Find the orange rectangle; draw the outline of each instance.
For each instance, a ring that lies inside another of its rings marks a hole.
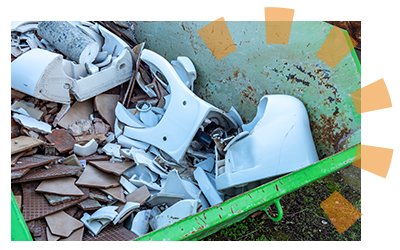
[[[205,26],[199,30],[197,32],[206,44],[214,56],[219,60],[233,52],[237,50],[230,33],[226,23],[223,17],[218,19]]]

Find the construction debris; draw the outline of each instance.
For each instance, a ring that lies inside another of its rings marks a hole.
[[[259,142],[250,132],[257,134],[262,113],[251,124],[243,124],[239,115],[234,108],[228,113],[205,102],[193,93],[193,86],[197,76],[194,66],[189,58],[181,56],[170,63],[154,52],[144,48],[144,42],[138,45],[134,37],[129,37],[132,24],[124,22],[12,22],[11,37],[12,67],[12,84],[11,177],[13,186],[22,190],[22,214],[35,240],[131,240],[215,205],[237,194],[237,185],[241,192],[246,191],[248,182],[261,182],[277,176],[273,173],[260,176],[260,171],[228,179],[233,163],[237,169],[254,167],[246,165],[246,157],[236,159],[231,153],[240,146],[243,152],[252,147],[242,143],[251,140]],[[311,164],[319,158],[309,157],[310,161],[301,164]],[[255,147],[264,148],[262,142]],[[293,168],[278,173],[290,172]],[[79,44],[74,42],[79,37]]]

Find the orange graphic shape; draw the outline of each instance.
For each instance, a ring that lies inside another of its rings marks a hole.
[[[197,32],[206,44],[214,56],[219,60],[233,52],[237,50],[230,33],[226,23],[223,17],[210,23],[199,30]]]
[[[391,99],[386,85],[383,79],[379,80],[351,93],[351,95],[357,113],[363,113],[376,110],[392,107]]]
[[[384,148],[364,145],[358,145],[356,151],[355,162],[354,160],[353,165],[361,169],[365,170],[369,172],[377,175],[381,177],[386,178],[390,167],[393,154],[393,149]],[[360,160],[364,159],[364,161]]]
[[[324,201],[320,205],[329,218],[332,223],[340,234],[342,233],[352,226],[362,215],[360,211],[356,208],[346,199],[339,193],[336,191]]]
[[[288,45],[294,13],[294,9],[281,8],[273,7],[265,7],[265,19],[266,41],[267,44],[279,44]]]
[[[347,32],[335,26],[333,26],[331,30],[320,49],[316,56],[325,62],[329,66],[333,69],[357,44],[357,42],[349,36]]]

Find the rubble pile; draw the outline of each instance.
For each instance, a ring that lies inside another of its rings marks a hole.
[[[155,71],[139,57],[145,44],[137,44],[132,34],[130,40],[123,46],[128,47],[134,61],[129,79],[118,85],[84,100],[72,90],[66,98],[57,100],[57,88],[48,97],[21,89],[16,81],[12,81],[11,104],[11,188],[34,240],[132,240],[152,230],[158,229],[222,201],[224,195],[216,191],[214,182],[214,193],[204,195],[201,185],[208,185],[215,177],[215,142],[227,137],[227,132],[218,123],[217,116],[206,118],[199,128],[195,128],[195,138],[185,146],[181,158],[172,157],[161,149],[145,141],[138,140],[126,134],[127,129],[155,127],[162,120],[171,102],[171,88],[163,75]],[[76,68],[80,68],[81,62],[74,62],[38,34],[38,29],[44,22],[24,22],[12,30],[12,64],[25,54],[38,49],[62,55],[65,64],[70,63]],[[192,62],[187,57],[179,57],[172,65],[189,91],[192,91],[196,73]],[[93,32],[102,24],[127,40],[131,25],[126,22],[104,22],[92,23],[82,22],[82,31],[94,38]],[[91,73],[93,62],[82,62],[87,71],[75,79],[84,78],[102,71],[102,67]],[[107,53],[103,43],[103,48],[98,51],[97,58]],[[110,53],[113,59],[119,58],[115,51]],[[94,27],[90,33],[87,27]],[[234,121],[229,125],[237,127]]]
[[[248,124],[243,124],[242,119],[235,109],[225,112],[197,97],[192,91],[197,75],[194,65],[188,57],[182,56],[170,62],[135,41],[132,24],[127,22],[13,22],[11,32],[12,71],[11,90],[11,188],[30,232],[34,240],[132,240],[149,232],[172,224],[181,219],[213,206],[281,175],[309,165],[318,160],[310,129],[306,110],[300,101],[290,96],[264,96],[260,101],[256,117]]]

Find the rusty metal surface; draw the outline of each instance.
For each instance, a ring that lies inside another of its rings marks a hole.
[[[233,105],[246,123],[252,120],[256,113],[256,108],[261,97],[267,94],[287,94],[299,98],[305,105],[309,115],[312,133],[320,159],[338,152],[338,145],[343,139],[360,132],[361,122],[361,116],[357,114],[350,94],[361,87],[360,71],[351,52],[333,69],[320,59],[316,55],[333,26],[324,22],[309,22],[299,21],[293,22],[290,38],[289,45],[266,44],[264,22],[251,21],[247,22],[240,21],[236,22],[232,21],[227,24],[237,50],[220,60],[215,58],[197,32],[210,22],[135,22],[136,39],[140,42],[146,42],[146,48],[150,49],[165,57],[168,61],[176,60],[177,56],[184,55],[189,57],[193,62],[196,68],[198,76],[195,82],[195,93],[203,99],[227,112]],[[350,147],[358,142],[351,140]]]

